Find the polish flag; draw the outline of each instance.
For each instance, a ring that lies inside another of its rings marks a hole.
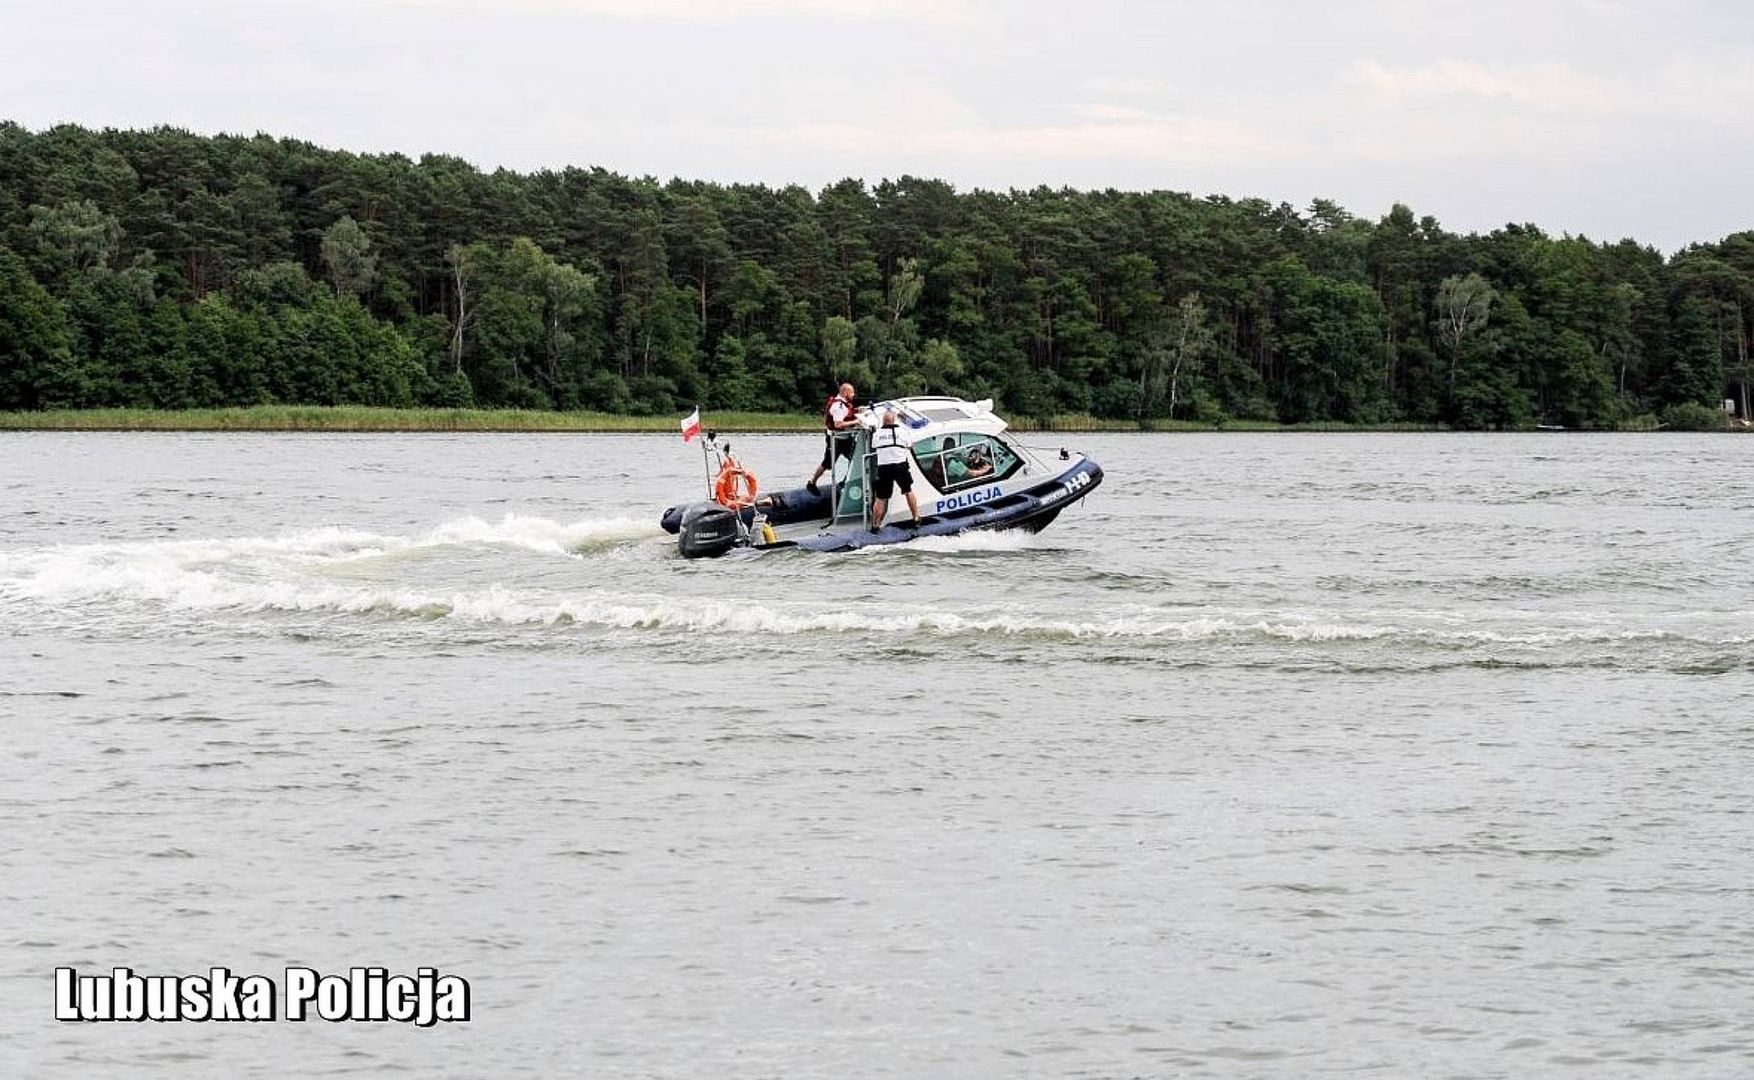
[[[682,436],[685,442],[690,441],[701,432],[700,413],[697,406],[690,415],[682,420],[680,424]]]

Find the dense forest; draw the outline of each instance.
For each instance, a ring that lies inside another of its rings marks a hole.
[[[298,404],[465,405],[665,413],[689,409],[814,410],[843,377],[865,396],[942,391],[996,399],[1020,417],[1084,414],[1124,419],[1439,422],[1461,427],[1613,428],[1641,416],[1679,427],[1715,426],[1726,397],[1747,418],[1754,318],[1754,230],[1667,257],[1628,239],[1608,245],[1513,224],[1486,235],[1457,235],[1400,204],[1373,222],[1320,199],[1308,208],[1159,191],[959,191],[938,180],[843,181],[821,190],[629,178],[599,169],[486,173],[452,156],[353,155],[287,139],[59,127],[40,132],[0,123],[0,409]]]

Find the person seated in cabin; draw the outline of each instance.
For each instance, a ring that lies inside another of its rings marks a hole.
[[[976,479],[993,473],[993,466],[984,443],[979,443],[961,450],[956,450],[953,438],[947,437],[943,444],[941,458],[943,462],[946,485],[940,487],[941,491],[972,479]]]

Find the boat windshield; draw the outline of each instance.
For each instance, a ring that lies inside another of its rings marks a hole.
[[[869,433],[861,427],[854,437],[852,457],[845,464],[845,475],[837,479],[837,499],[834,517],[838,520],[849,518],[864,519],[866,513],[867,475],[867,458],[869,447]]]
[[[1017,471],[1022,463],[1020,456],[1001,438],[973,431],[930,437],[914,444],[913,453],[921,475],[939,491],[947,493],[986,482],[1005,479]]]

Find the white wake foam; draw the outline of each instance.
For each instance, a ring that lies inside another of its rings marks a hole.
[[[864,556],[890,556],[915,554],[925,552],[938,554],[976,553],[1025,551],[1038,545],[1038,534],[1015,529],[1005,531],[978,530],[947,536],[924,536],[903,544],[879,544],[857,549],[849,554]]]
[[[965,612],[823,609],[732,597],[710,598],[644,594],[614,595],[603,591],[546,593],[498,587],[449,591],[348,584],[299,577],[250,578],[155,558],[102,564],[62,558],[29,574],[0,581],[0,600],[27,601],[54,607],[148,604],[173,612],[295,612],[389,616],[511,626],[572,624],[603,629],[730,633],[755,635],[866,634],[892,639],[898,634],[1136,640],[1165,642],[1272,641],[1295,643],[1367,642],[1388,639],[1416,639],[1439,645],[1545,645],[1675,637],[1667,632],[1609,627],[1535,628],[1513,633],[1347,621],[1343,615],[1279,620],[1246,613],[1118,612],[1081,619],[1048,618],[1015,608]]]
[[[1476,612],[1368,610],[1250,610],[1130,605],[1057,618],[1033,608],[1006,606],[953,611],[856,606],[825,610],[815,602],[615,592],[609,589],[535,590],[500,586],[436,589],[417,572],[393,584],[362,560],[449,548],[499,548],[570,557],[595,549],[614,551],[658,535],[651,523],[621,518],[565,522],[511,515],[498,523],[463,517],[412,536],[325,527],[272,537],[78,545],[0,553],[0,609],[19,605],[92,614],[123,606],[182,612],[300,612],[381,616],[507,626],[572,624],[615,630],[702,631],[768,635],[865,634],[991,635],[1168,642],[1255,641],[1338,643],[1396,639],[1441,648],[1551,645],[1669,639],[1721,645],[1748,644],[1741,624],[1712,632],[1603,613],[1546,613],[1482,620]],[[1017,551],[1036,542],[1032,535],[1012,532],[929,538],[878,552],[924,547],[944,551]]]
[[[325,527],[274,536],[77,545],[0,553],[0,574],[8,575],[58,562],[89,565],[113,565],[134,562],[188,566],[241,562],[282,555],[312,561],[339,561],[444,547],[488,546],[521,549],[547,554],[573,554],[589,548],[658,536],[657,526],[630,517],[563,522],[543,518],[508,514],[497,524],[470,516],[442,523],[424,534],[409,536]]]
[[[563,522],[510,514],[497,524],[471,517],[446,522],[421,535],[400,535],[327,527],[271,536],[75,545],[0,553],[0,598],[64,605],[107,600],[153,602],[180,609],[207,610],[449,610],[448,602],[400,591],[327,585],[320,579],[324,571],[384,556],[410,556],[446,548],[499,548],[565,556],[655,536],[658,530],[649,523],[623,518]]]
[[[586,549],[655,537],[661,534],[660,528],[648,520],[622,517],[564,523],[537,517],[508,515],[496,525],[471,517],[444,523],[417,542],[417,546],[462,545],[490,545],[520,548],[541,553],[570,554]]]

